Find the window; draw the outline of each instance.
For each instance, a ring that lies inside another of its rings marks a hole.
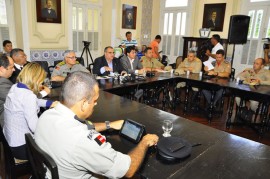
[[[5,0],[0,0],[0,41],[2,42],[4,40],[10,39],[9,30],[8,22],[7,20],[6,5]],[[0,45],[0,49],[2,52],[3,48],[2,45]]]
[[[183,7],[188,6],[188,0],[166,0],[165,5],[166,9],[168,7]]]

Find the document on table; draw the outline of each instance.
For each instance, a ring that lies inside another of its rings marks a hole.
[[[107,76],[97,76],[96,78],[97,80],[102,79],[108,79],[112,77]]]
[[[214,67],[210,61],[206,61],[202,63],[209,68],[207,69],[210,70],[214,69]]]

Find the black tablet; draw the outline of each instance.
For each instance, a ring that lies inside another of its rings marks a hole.
[[[141,139],[145,131],[145,126],[134,121],[129,119],[126,119],[124,122],[120,131],[120,136],[121,136],[135,143],[138,143]]]

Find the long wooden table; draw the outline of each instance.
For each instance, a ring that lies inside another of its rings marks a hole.
[[[160,159],[156,151],[152,151],[148,153],[138,173],[143,178],[178,178],[269,178],[270,174],[270,147],[265,145],[200,124],[158,109],[153,108],[145,104],[139,103],[112,93],[121,94],[126,89],[133,88],[137,88],[138,83],[140,86],[159,83],[176,83],[180,81],[187,82],[188,85],[195,84],[199,86],[202,84],[215,85],[233,90],[240,93],[244,90],[248,94],[252,94],[255,100],[263,96],[263,101],[268,101],[270,92],[269,88],[261,86],[256,87],[236,85],[235,82],[222,79],[200,79],[197,75],[183,76],[176,76],[169,74],[161,74],[142,82],[121,84],[116,81],[105,80],[100,85],[101,89],[98,104],[94,109],[94,113],[89,119],[94,122],[102,122],[106,120],[131,119],[145,125],[147,133],[156,133],[161,139],[163,131],[161,127],[163,120],[167,119],[173,121],[173,126],[172,136],[178,136],[188,140],[191,144],[200,143],[203,145],[192,148],[191,156],[175,163],[166,162]],[[108,141],[112,144],[113,148],[126,154],[135,147],[135,145],[121,137],[114,131],[104,132]],[[59,89],[52,89],[52,98],[59,95]]]

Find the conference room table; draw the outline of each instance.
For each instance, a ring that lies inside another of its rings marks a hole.
[[[94,122],[100,122],[117,120],[122,119],[131,119],[146,126],[146,132],[155,134],[163,138],[162,122],[166,119],[173,122],[173,128],[171,135],[183,138],[192,144],[196,144],[200,143],[201,145],[192,148],[191,155],[187,158],[172,162],[162,159],[159,155],[157,150],[153,149],[149,150],[142,165],[137,173],[142,178],[158,178],[162,179],[169,178],[257,178],[269,178],[270,174],[270,147],[244,138],[197,123],[181,117],[126,98],[125,97],[113,94],[109,91],[120,93],[121,89],[137,87],[137,83],[131,83],[121,84],[117,82],[113,82],[109,79],[99,83],[101,88],[99,98],[95,107],[92,116],[88,119]],[[133,149],[137,145],[129,141],[118,135],[118,131],[112,131],[110,130],[103,133],[114,149],[123,153],[127,153]],[[148,80],[152,83],[156,83],[160,81],[165,84],[169,82],[176,83],[180,81],[189,81],[186,79],[201,81],[198,79],[192,79],[196,76],[183,77],[170,74],[160,74]],[[239,86],[232,81],[225,84],[229,88],[243,90],[241,84]],[[60,88],[52,89],[52,99],[59,95]],[[147,85],[148,81],[139,81],[140,86]],[[257,89],[250,87],[250,89],[245,89],[246,91],[255,92],[255,94]],[[222,86],[222,80],[212,82]],[[269,91],[265,90],[265,96],[269,95]],[[261,95],[264,93],[257,92]]]

